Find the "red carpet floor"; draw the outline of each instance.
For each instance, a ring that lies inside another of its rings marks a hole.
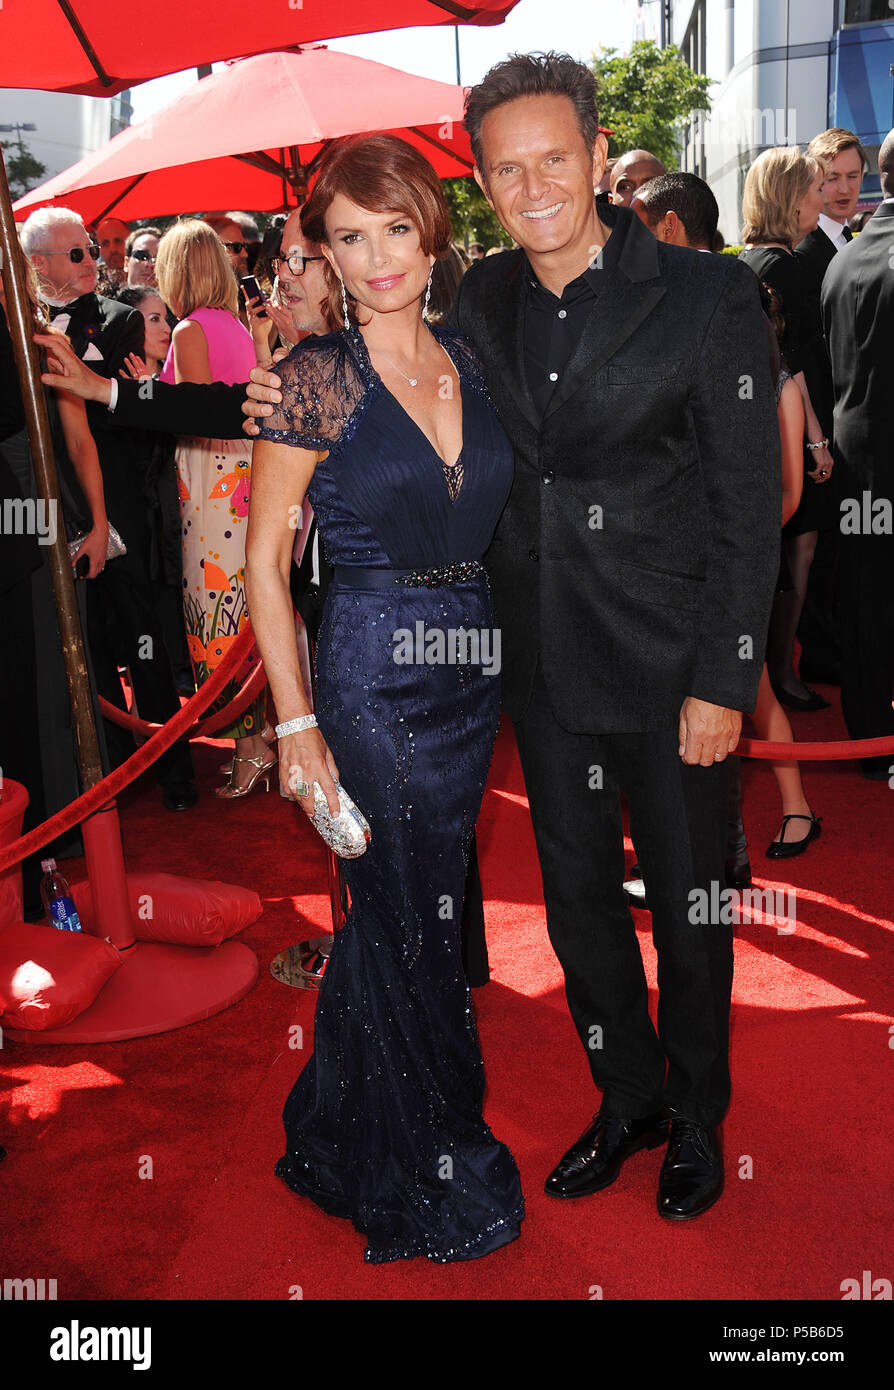
[[[746,765],[745,814],[756,884],[797,890],[797,932],[779,936],[774,922],[750,921],[738,926],[732,1036],[733,1099],[724,1129],[728,1184],[722,1201],[698,1221],[682,1226],[661,1221],[654,1206],[661,1150],[631,1158],[614,1187],[569,1205],[544,1196],[543,1177],[596,1110],[598,1099],[564,1003],[560,972],[548,944],[533,840],[511,731],[502,730],[479,826],[493,981],[474,993],[489,1085],[485,1115],[519,1162],[528,1210],[520,1240],[483,1260],[437,1267],[422,1259],[374,1268],[363,1263],[363,1236],[287,1190],[272,1173],[282,1149],[281,1107],[311,1042],[315,996],[277,984],[268,967],[278,950],[329,925],[321,845],[301,814],[273,793],[224,804],[211,795],[220,748],[196,747],[202,797],[196,809],[172,816],[161,808],[159,788],[145,781],[124,797],[122,820],[129,865],[242,882],[261,893],[265,913],[242,937],[260,958],[260,982],[240,1003],[208,1021],[162,1035],[96,1047],[5,1044],[0,1139],[10,1152],[0,1169],[2,1276],[56,1278],[59,1299],[290,1299],[420,1299],[563,1300],[610,1299],[840,1299],[843,1279],[891,1275],[891,1096],[894,794],[886,784],[865,782],[852,763],[805,765],[806,794],[825,824],[821,840],[786,866],[762,857],[780,822],[775,785],[767,765]],[[795,717],[798,738],[842,737],[837,702],[828,713]],[[646,912],[635,919],[654,1000],[655,964]],[[305,1053],[290,1048],[290,1026],[303,1028]]]

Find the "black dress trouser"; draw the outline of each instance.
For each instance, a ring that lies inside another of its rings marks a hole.
[[[641,1118],[663,1107],[706,1125],[720,1123],[729,1099],[728,1041],[733,962],[732,929],[710,905],[713,880],[715,904],[723,887],[728,795],[726,761],[707,767],[685,765],[679,756],[677,726],[656,732],[595,735],[568,732],[557,720],[538,665],[530,704],[515,728],[541,866],[549,936],[564,972],[567,1001],[606,1111],[621,1118]],[[620,793],[628,799],[631,832],[650,902],[659,984],[657,1035],[648,1011],[648,992],[636,932],[621,888],[625,873]],[[698,888],[709,896],[699,899],[689,896]]]
[[[109,702],[124,710],[125,703],[116,665],[128,665],[140,718],[163,724],[181,709],[172,668],[158,616],[155,593],[131,554],[109,560],[102,573],[88,583],[88,623],[91,648],[99,693]],[[155,762],[155,775],[161,784],[176,791],[195,777],[189,744],[177,742]],[[117,766],[134,752],[134,735],[105,719],[106,738],[113,766]]]
[[[840,542],[841,592],[842,709],[851,739],[894,736],[894,712],[891,705],[894,688],[894,536],[883,534],[843,535]],[[883,767],[894,764],[894,754],[876,759],[866,759],[865,763]]]

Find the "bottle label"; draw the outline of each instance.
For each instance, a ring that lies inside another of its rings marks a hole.
[[[82,927],[78,915],[73,899],[68,896],[63,896],[54,900],[50,905],[50,914],[53,926],[62,930],[75,931],[81,931]]]

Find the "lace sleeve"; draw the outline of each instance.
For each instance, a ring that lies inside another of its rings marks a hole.
[[[306,339],[273,368],[281,380],[282,403],[274,408],[273,414],[262,420],[259,438],[313,450],[329,450],[338,440],[354,414],[364,394],[365,388],[357,366],[339,335],[331,334],[324,337]]]

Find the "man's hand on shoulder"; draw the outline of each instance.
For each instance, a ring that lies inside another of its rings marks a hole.
[[[242,412],[247,417],[243,423],[243,432],[250,437],[258,436],[260,428],[255,417],[265,417],[273,414],[273,406],[281,403],[281,378],[268,369],[290,353],[286,348],[276,349],[270,362],[264,367],[258,366],[252,369],[247,387],[247,396],[242,405]]]
[[[741,733],[742,715],[741,711],[724,707],[689,696],[684,702],[681,710],[679,726],[679,753],[684,763],[691,765],[711,766],[715,762],[722,761],[735,750]]]

